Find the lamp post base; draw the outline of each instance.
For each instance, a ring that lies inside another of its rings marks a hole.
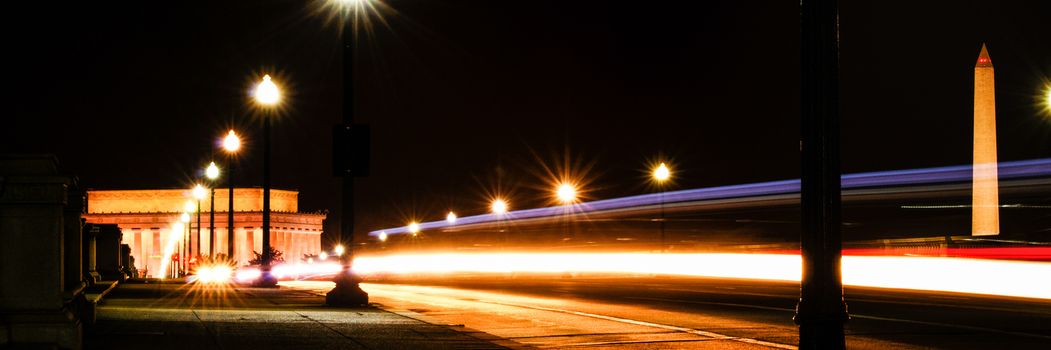
[[[336,285],[333,290],[329,291],[326,296],[326,305],[337,307],[344,307],[363,306],[368,304],[368,294],[359,287],[360,279],[353,275],[350,271],[348,267],[344,266],[343,271],[337,275],[334,281]]]

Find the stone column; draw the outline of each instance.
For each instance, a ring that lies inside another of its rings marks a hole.
[[[74,179],[60,174],[55,156],[47,155],[2,155],[0,159],[0,242],[0,285],[0,319],[4,323],[0,336],[0,347],[34,346],[80,349],[82,327],[79,313],[85,306],[81,266],[80,215],[84,202],[69,203],[70,198],[76,200],[69,189],[76,183]],[[74,262],[65,261],[71,257],[76,257]]]
[[[78,189],[76,178],[71,178],[70,184],[66,186],[67,203],[63,211],[63,245],[65,290],[70,295],[75,295],[87,286],[84,280],[82,263],[83,265],[83,235],[82,230],[85,223],[82,219],[81,215],[86,212],[86,194]]]
[[[96,255],[97,259],[96,264],[97,268],[103,279],[113,281],[113,280],[124,281],[123,267],[120,260],[121,234],[116,224],[98,224],[100,225],[93,225],[99,229],[96,238]]]
[[[93,224],[87,223],[83,229],[83,263],[84,273],[86,281],[89,286],[93,285],[101,279],[96,267],[97,255],[96,257],[97,245],[96,239],[98,231],[98,227]]]

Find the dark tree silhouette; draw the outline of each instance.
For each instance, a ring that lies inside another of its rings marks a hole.
[[[284,262],[283,253],[272,246],[270,246],[271,264],[280,263]],[[249,265],[261,265],[262,261],[262,254],[253,250],[254,258],[248,261]]]

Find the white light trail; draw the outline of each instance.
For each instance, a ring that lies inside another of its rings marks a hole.
[[[196,271],[196,277],[199,282],[209,284],[220,284],[229,282],[233,276],[233,270],[231,266],[223,264],[217,264],[215,265],[207,265],[199,267]]]
[[[173,277],[175,276],[167,276],[168,271],[168,267],[171,261],[171,257],[175,253],[175,249],[185,228],[185,227],[181,222],[175,222],[172,226],[162,254],[160,269],[161,276]]]
[[[433,273],[442,274],[462,272],[471,273],[565,273],[569,272],[655,274],[789,281],[800,281],[802,261],[798,255],[784,254],[743,254],[721,253],[668,254],[628,253],[504,253],[500,254],[424,254],[357,257],[352,266],[356,273],[365,275],[378,273],[411,274]],[[844,285],[856,286],[941,291],[1051,299],[1051,279],[1043,278],[1051,275],[1051,263],[955,258],[917,257],[844,256],[842,266]]]

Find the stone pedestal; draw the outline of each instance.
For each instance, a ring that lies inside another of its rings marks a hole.
[[[79,213],[83,211],[83,199],[76,200],[75,179],[58,172],[57,161],[53,156],[37,155],[0,155],[0,242],[0,302],[0,316],[5,328],[0,333],[0,348],[13,347],[31,347],[81,349],[82,327],[79,316],[86,306],[82,277],[81,258],[82,249]]]
[[[82,230],[83,234],[83,265],[85,281],[89,287],[92,286],[102,279],[97,270],[96,261],[97,261],[96,250],[97,249],[96,238],[99,229],[93,224],[87,223]]]
[[[114,280],[123,281],[125,278],[121,261],[120,253],[122,241],[122,234],[117,225],[113,224],[97,224],[93,226],[97,228],[96,243],[97,268],[103,279],[112,281]]]
[[[360,288],[360,278],[353,274],[349,267],[344,265],[343,270],[335,276],[334,281],[336,284],[333,290],[329,291],[326,296],[326,305],[337,307],[348,307],[363,306],[368,304],[368,294]]]

